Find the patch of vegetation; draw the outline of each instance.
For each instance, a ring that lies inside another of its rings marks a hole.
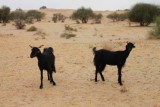
[[[128,12],[120,14],[119,14],[115,12],[114,13],[107,15],[107,19],[108,18],[113,20],[113,22],[118,21],[123,21],[128,18]]]
[[[47,9],[47,7],[45,6],[43,6],[39,8],[41,9],[39,10],[43,9]]]
[[[0,9],[0,24],[2,22],[3,23],[7,23],[9,21],[10,9],[10,8],[6,6],[2,6]]]
[[[73,14],[71,16],[72,19],[75,20],[81,20],[82,23],[87,23],[90,17],[91,19],[94,15],[94,14],[91,8],[86,8],[82,7],[73,12]]]
[[[41,30],[38,30],[34,35],[46,36],[46,33]]]
[[[68,33],[64,33],[60,35],[62,36],[60,37],[64,38],[69,39],[73,37],[76,37],[76,34]]]
[[[10,15],[10,20],[14,20],[12,21],[17,20],[25,20],[26,18],[26,14],[22,9],[18,9],[16,10],[11,12]]]
[[[55,24],[56,23],[59,22],[57,21],[64,22],[66,18],[66,17],[60,13],[55,13],[57,14],[53,14],[52,22],[53,20]]]
[[[72,27],[68,25],[65,25],[65,30],[68,31],[75,31],[76,33],[77,29]]]
[[[27,31],[31,32],[32,31],[37,31],[37,28],[35,26],[31,26]]]
[[[155,38],[156,39],[160,39],[160,16],[158,16],[157,18],[156,16],[155,22],[155,26],[154,26],[152,31],[150,33],[150,38],[149,36],[150,39]]]
[[[94,23],[99,24],[101,23],[101,20],[103,16],[100,12],[99,14],[94,14],[93,18],[94,22]]]
[[[15,25],[17,29],[25,29],[23,28],[27,25],[25,25],[25,21],[23,20],[18,19],[20,20],[15,20]]]
[[[45,13],[35,10],[30,10],[26,13],[26,17],[29,18],[36,19],[37,21],[41,21],[41,18],[42,20],[45,16]]]
[[[136,22],[140,23],[140,26],[147,26],[154,21],[154,18],[159,15],[160,15],[160,8],[159,10],[158,6],[151,4],[143,3],[139,3],[134,6],[133,7],[130,11],[128,15],[129,20],[132,22]]]

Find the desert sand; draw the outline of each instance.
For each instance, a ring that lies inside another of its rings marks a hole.
[[[111,12],[105,11],[101,12],[104,16],[101,24],[91,24],[91,21],[87,24],[76,24],[75,21],[68,19],[63,23],[59,22],[54,24],[51,19],[53,13],[60,12],[68,17],[72,12],[72,10],[58,10],[46,9],[48,10],[43,10],[47,15],[45,19],[40,22],[36,22],[33,24],[29,25],[28,24],[24,30],[17,30],[12,22],[4,26],[0,25],[0,107],[160,107],[160,40],[151,40],[147,39],[148,33],[152,28],[151,26],[147,27],[140,27],[135,22],[130,28],[127,21],[113,22],[105,17]],[[92,48],[97,46],[97,49],[124,50],[127,41],[134,42],[136,47],[131,52],[123,69],[122,78],[124,85],[120,87],[117,81],[117,66],[106,66],[106,67],[103,73],[106,80],[104,83],[98,74],[98,83],[94,83],[95,72],[95,68],[93,64],[93,57]],[[44,70],[44,88],[39,90],[40,80],[40,72],[37,65],[37,58],[31,59],[30,56],[31,49],[28,45],[39,46],[43,44],[44,46],[41,50],[45,47],[53,47],[56,58],[56,65],[57,73],[53,73],[53,77],[57,85],[53,86],[47,79],[47,74]],[[63,38],[60,35],[65,32],[65,23],[78,30],[71,32],[77,36],[69,39]],[[45,33],[45,35],[40,35],[35,32],[29,32],[25,31],[31,26],[36,26],[40,31]]]

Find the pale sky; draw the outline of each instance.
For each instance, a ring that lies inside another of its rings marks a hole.
[[[42,6],[46,6],[47,8],[62,9],[75,9],[79,8],[83,6],[87,8],[89,7],[94,10],[117,10],[130,9],[134,4],[143,2],[144,3],[149,3],[153,4],[160,5],[160,0],[0,0],[0,7],[2,7],[4,5],[8,6],[13,10],[20,8],[24,10],[34,9],[38,9]]]

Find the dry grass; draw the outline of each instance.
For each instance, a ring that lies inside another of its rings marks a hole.
[[[60,35],[62,36],[60,37],[64,38],[69,39],[73,37],[76,37],[76,34],[68,33],[64,33]]]

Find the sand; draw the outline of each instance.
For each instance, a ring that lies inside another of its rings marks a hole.
[[[102,24],[91,24],[91,21],[87,24],[76,24],[75,22],[68,19],[63,23],[53,23],[50,18],[52,14],[61,11],[63,14],[70,15],[73,10],[54,10],[50,9],[43,11],[47,13],[47,17],[41,22],[36,22],[33,24],[29,25],[28,24],[24,30],[17,30],[12,22],[4,26],[0,25],[0,97],[0,107],[72,107],[160,107],[160,41],[147,39],[148,33],[153,27],[138,27],[137,24],[133,24],[130,28],[127,21],[113,22],[104,16],[102,20]],[[98,77],[98,82],[94,83],[95,69],[93,62],[93,57],[92,48],[97,46],[97,49],[107,48],[113,50],[124,50],[127,41],[134,42],[136,47],[136,48],[132,50],[123,69],[122,78],[124,86],[119,86],[117,82],[117,67],[113,66],[107,66],[103,73],[106,80],[104,83],[99,76]],[[40,80],[40,72],[37,65],[37,58],[31,59],[30,56],[31,49],[28,45],[39,46],[43,44],[44,46],[41,50],[45,47],[53,47],[56,58],[56,65],[57,73],[52,74],[57,85],[53,86],[47,79],[47,74],[44,70],[44,88],[39,90]],[[71,32],[77,36],[69,39],[63,38],[60,36],[65,32],[65,23],[78,30]],[[45,35],[36,35],[35,32],[29,32],[25,31],[31,26],[37,27],[40,31],[45,33]],[[104,10],[103,15],[109,14],[110,12]]]

